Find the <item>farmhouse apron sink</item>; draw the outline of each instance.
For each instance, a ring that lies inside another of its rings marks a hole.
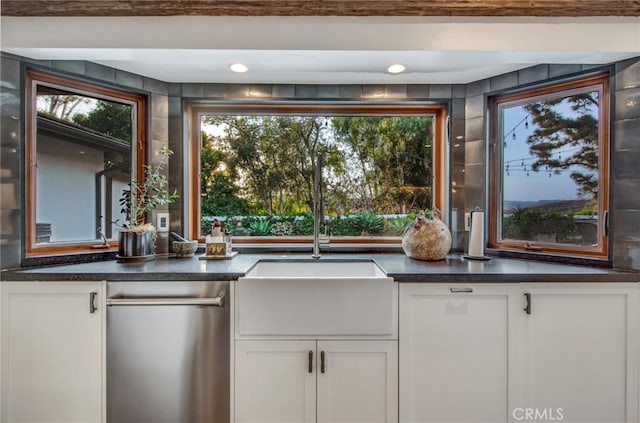
[[[240,335],[328,336],[333,335],[389,335],[393,333],[394,317],[394,300],[397,294],[392,278],[387,277],[373,260],[261,260],[238,281],[236,291],[237,328]]]

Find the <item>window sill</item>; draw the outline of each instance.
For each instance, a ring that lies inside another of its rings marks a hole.
[[[485,254],[502,258],[507,258],[546,262],[574,265],[595,267],[604,268],[612,268],[613,266],[612,261],[607,259],[601,259],[577,257],[540,252],[506,251],[508,250],[490,249],[485,249]]]

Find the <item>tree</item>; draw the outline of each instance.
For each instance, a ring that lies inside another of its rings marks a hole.
[[[214,116],[206,118],[206,122],[224,129],[223,134],[215,137],[215,142],[218,147],[228,152],[230,162],[243,180],[242,185],[247,198],[255,199],[261,206],[265,213],[288,214],[310,211],[313,200],[313,175],[318,164],[317,159],[320,154],[325,158],[325,168],[337,167],[341,159],[336,149],[328,144],[322,136],[324,118],[314,117],[276,116]]]
[[[333,119],[337,139],[355,156],[354,161],[364,177],[359,188],[360,198],[359,205],[361,210],[372,210],[401,213],[430,207],[431,201],[430,197],[432,149],[431,117],[339,117]]]
[[[77,113],[70,119],[75,123],[118,139],[126,141],[130,143],[132,139],[132,107],[128,105],[108,101],[98,100],[95,108],[90,111],[86,115]]]
[[[430,117],[332,117],[310,116],[209,116],[204,121],[215,127],[211,142],[219,152],[224,153],[225,161],[236,173],[237,184],[240,188],[239,196],[256,206],[253,210],[269,214],[299,214],[312,212],[314,196],[314,173],[321,167],[323,178],[323,196],[322,207],[326,207],[330,214],[341,215],[365,212],[392,213],[415,211],[430,206],[431,144]]]
[[[201,171],[200,176],[201,198],[201,216],[229,216],[242,215],[249,212],[249,207],[247,201],[239,197],[239,187],[234,184],[238,176],[235,168],[231,167],[228,154],[221,150],[215,148],[212,141],[212,137],[203,132],[201,142]]]
[[[543,168],[551,170],[561,170],[572,169],[570,176],[578,186],[578,195],[597,198],[598,190],[597,170],[598,166],[598,92],[594,91],[556,99],[546,100],[525,105],[524,109],[529,113],[535,126],[533,134],[528,137],[527,142],[530,146],[530,151],[538,158],[531,166],[532,170],[537,171]],[[569,150],[570,154],[562,154],[562,150]],[[575,165],[584,170],[576,170]]]
[[[39,92],[37,96],[38,102],[38,112],[44,113],[62,120],[71,120],[77,107],[83,104],[88,104],[91,100],[86,97],[70,94],[44,94]]]
[[[230,166],[238,171],[238,175],[242,180],[242,187],[243,195],[259,204],[258,211],[273,213],[274,202],[282,189],[284,181],[284,173],[289,166],[281,165],[282,151],[289,151],[284,145],[279,148],[274,144],[282,137],[277,131],[277,127],[269,118],[234,116],[214,116],[206,119],[207,123],[224,128],[224,134],[213,137],[213,141],[217,149],[227,152]]]

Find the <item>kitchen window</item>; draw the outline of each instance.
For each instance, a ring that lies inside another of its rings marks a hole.
[[[222,227],[234,236],[235,242],[253,244],[276,243],[308,243],[313,235],[313,180],[316,168],[320,168],[322,176],[322,207],[324,219],[321,225],[321,233],[329,237],[332,243],[398,243],[404,229],[419,211],[435,206],[442,208],[444,192],[434,181],[443,181],[442,142],[444,107],[428,105],[310,105],[294,104],[245,106],[193,104],[189,107],[192,152],[190,169],[199,169],[191,174],[191,196],[190,237],[200,238],[209,233],[214,220],[222,221]]]
[[[123,221],[119,199],[132,178],[133,169],[137,178],[141,178],[144,159],[145,131],[145,97],[135,94],[29,69],[26,74],[26,213],[25,220],[26,256],[32,256],[106,250],[116,247],[116,234]]]
[[[609,200],[609,94],[608,75],[597,75],[554,85],[491,98],[491,145],[492,149],[490,198],[489,247],[496,249],[591,258],[604,260],[608,258],[607,219]]]

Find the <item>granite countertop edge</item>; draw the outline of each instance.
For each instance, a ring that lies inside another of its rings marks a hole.
[[[488,261],[473,261],[464,259],[455,253],[438,262],[425,262],[412,259],[402,254],[331,254],[324,256],[320,260],[374,260],[391,278],[402,283],[479,283],[574,282],[640,282],[640,273],[593,267],[494,257]],[[277,260],[307,260],[309,255],[302,254],[241,254],[230,260],[200,260],[196,257],[184,259],[160,257],[152,261],[141,263],[118,263],[114,260],[107,261],[12,270],[0,272],[0,280],[5,281],[201,281],[238,280],[260,259]]]

